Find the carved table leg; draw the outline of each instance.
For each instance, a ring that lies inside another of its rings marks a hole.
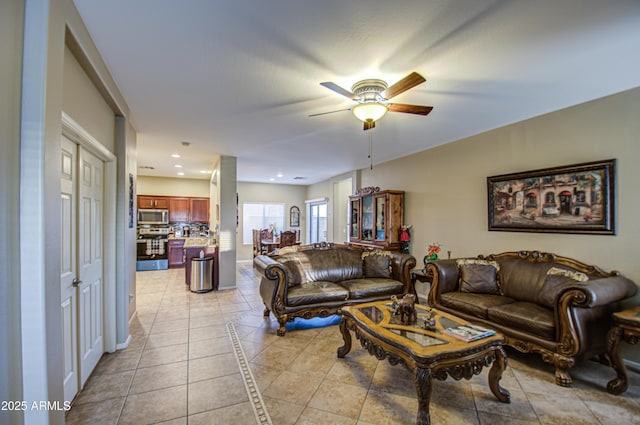
[[[417,366],[415,374],[414,381],[416,389],[418,402],[418,410],[416,424],[419,425],[430,425],[430,419],[429,406],[432,388],[432,379],[431,370],[418,367]]]
[[[613,326],[607,336],[607,355],[611,364],[611,366],[617,374],[618,377],[608,382],[607,387],[607,391],[612,394],[618,395],[626,391],[628,387],[627,371],[619,351],[620,342],[623,335],[623,329],[617,326]]]
[[[507,358],[503,347],[499,347],[495,350],[496,358],[489,372],[489,385],[492,392],[500,402],[510,403],[510,392],[499,385],[503,373],[507,365]]]
[[[348,354],[351,349],[352,342],[350,333],[348,327],[347,321],[348,321],[347,317],[343,316],[339,325],[340,331],[343,337],[344,345],[337,349],[337,354],[338,358],[344,358]]]

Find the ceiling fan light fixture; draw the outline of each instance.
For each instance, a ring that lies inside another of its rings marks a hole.
[[[374,122],[383,117],[386,113],[388,109],[386,105],[376,102],[365,102],[359,104],[352,108],[352,112],[355,117],[363,122]]]

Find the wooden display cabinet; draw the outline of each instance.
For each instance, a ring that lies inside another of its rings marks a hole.
[[[394,251],[401,251],[403,245],[400,239],[401,228],[404,220],[404,191],[392,190],[381,191],[378,187],[367,187],[359,190],[357,194],[349,197],[349,243],[367,249],[384,249]]]

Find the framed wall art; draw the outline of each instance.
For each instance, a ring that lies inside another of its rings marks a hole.
[[[487,177],[488,201],[488,230],[495,231],[566,233],[615,235],[615,159],[600,161]]]
[[[129,189],[128,194],[128,227],[133,229],[134,225],[134,177],[132,173],[129,173],[128,182]]]
[[[300,226],[299,222],[300,214],[300,209],[296,206],[292,206],[290,209],[290,227],[298,227]]]

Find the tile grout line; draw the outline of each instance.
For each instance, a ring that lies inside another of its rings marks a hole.
[[[239,341],[234,323],[227,323],[227,330],[233,346],[235,355],[248,396],[258,424],[261,425],[272,425],[272,422],[250,368],[246,359],[245,354]]]

